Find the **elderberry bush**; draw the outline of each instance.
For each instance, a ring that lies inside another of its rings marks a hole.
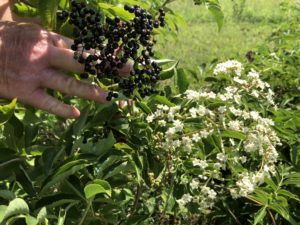
[[[144,9],[137,5],[133,6],[125,5],[123,9],[134,15],[132,20],[126,21],[117,16],[113,18],[102,14],[90,8],[84,2],[72,1],[70,11],[64,10],[58,14],[58,18],[62,20],[68,20],[69,24],[73,25],[74,44],[70,47],[75,51],[74,57],[79,63],[84,64],[84,73],[80,74],[81,79],[85,79],[94,76],[101,80],[105,80],[111,84],[117,84],[119,91],[123,93],[126,97],[132,97],[136,90],[142,97],[160,93],[155,89],[155,85],[160,78],[160,73],[162,69],[156,62],[150,58],[154,56],[153,47],[156,42],[153,36],[153,29],[165,26],[165,11],[161,8],[157,16],[153,16]],[[128,76],[119,76],[119,70],[130,61],[134,63],[133,69]],[[118,97],[117,92],[110,92],[107,98],[108,101]]]

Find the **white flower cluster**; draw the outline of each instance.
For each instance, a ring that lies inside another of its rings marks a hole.
[[[158,105],[156,111],[152,114],[148,115],[146,119],[153,130],[153,145],[157,155],[164,160],[169,160],[172,169],[185,167],[188,162],[196,172],[190,175],[190,169],[182,169],[190,179],[187,183],[190,191],[185,193],[177,202],[182,208],[192,202],[198,204],[200,213],[209,213],[213,207],[217,196],[225,193],[229,190],[233,198],[245,197],[253,192],[256,186],[264,182],[264,178],[274,173],[278,155],[276,148],[280,141],[273,129],[274,122],[268,118],[264,118],[260,112],[245,107],[241,102],[243,97],[257,91],[260,99],[259,103],[268,107],[274,107],[273,94],[269,85],[259,79],[259,74],[253,70],[246,74],[242,74],[242,65],[236,61],[229,61],[216,67],[215,74],[224,73],[232,75],[232,82],[236,82],[238,86],[227,86],[217,94],[209,90],[203,91],[188,90],[185,94],[181,105],[170,107],[163,105]],[[243,173],[233,171],[235,166],[243,169]],[[234,185],[227,186],[226,180],[235,181]],[[214,185],[214,180],[217,180],[223,184]],[[224,172],[228,170],[232,170],[229,176]],[[211,104],[214,100],[218,104]],[[247,97],[243,102],[247,101]]]
[[[230,60],[219,64],[215,67],[214,72],[215,75],[224,74],[231,74],[233,73],[239,76],[240,76],[242,71],[243,71],[243,65],[239,62],[235,60]]]

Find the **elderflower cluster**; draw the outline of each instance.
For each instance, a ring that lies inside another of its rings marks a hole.
[[[243,71],[243,67],[241,63],[235,60],[230,60],[219,64],[215,67],[214,72],[215,75],[224,74],[229,74],[233,73],[239,76],[240,76],[242,71]]]
[[[268,84],[260,80],[258,73],[252,70],[247,74],[242,73],[242,65],[235,60],[217,65],[214,74],[225,73],[232,76],[232,83],[236,83],[236,86],[228,85],[216,93],[207,88],[199,91],[187,90],[183,96],[182,103],[176,106],[158,105],[155,111],[147,116],[146,120],[151,127],[153,136],[152,148],[158,158],[165,162],[167,161],[171,171],[181,171],[182,179],[181,184],[187,185],[187,190],[176,202],[182,209],[190,204],[197,204],[199,212],[205,214],[211,212],[218,197],[230,193],[232,198],[245,197],[253,192],[257,186],[262,184],[265,178],[274,173],[278,155],[275,147],[281,143],[273,128],[274,123],[271,119],[264,117],[262,112],[258,111],[250,105],[245,108],[246,101],[253,102],[253,98],[260,98],[256,102],[266,107],[274,108],[273,93]]]

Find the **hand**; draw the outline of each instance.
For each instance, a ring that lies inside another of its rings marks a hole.
[[[107,92],[94,85],[75,80],[74,78],[65,75],[63,71],[79,72],[83,72],[84,67],[73,59],[74,52],[69,49],[72,42],[72,40],[54,33],[41,29],[38,25],[12,22],[0,22],[0,97],[11,99],[16,98],[21,102],[57,115],[66,118],[76,118],[80,116],[80,112],[76,107],[65,104],[59,101],[46,93],[46,87],[70,95],[96,101],[102,103],[106,102]],[[120,70],[120,74],[129,74],[133,66],[129,64]]]

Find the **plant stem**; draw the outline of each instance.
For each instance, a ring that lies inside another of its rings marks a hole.
[[[273,225],[276,225],[276,222],[274,217],[272,213],[268,208],[267,210],[271,218],[272,222]]]
[[[78,225],[82,225],[86,218],[90,208],[92,204],[94,198],[92,198],[88,200],[88,203],[82,218],[79,223]]]

